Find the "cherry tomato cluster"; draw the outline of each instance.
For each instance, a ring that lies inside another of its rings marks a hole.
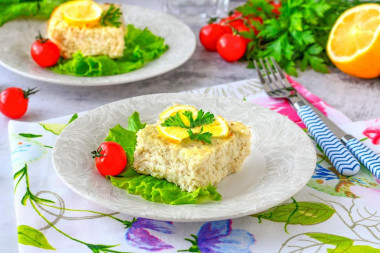
[[[223,59],[229,62],[233,62],[238,60],[243,57],[247,49],[247,46],[251,39],[247,39],[240,35],[241,32],[247,32],[252,30],[257,35],[259,32],[254,25],[257,22],[263,24],[263,20],[261,17],[249,16],[244,16],[239,12],[235,10],[230,16],[223,18],[217,23],[208,24],[200,29],[199,36],[200,41],[206,50],[213,51],[217,51]],[[281,3],[269,2],[274,7],[273,12],[278,15],[280,14],[279,10]]]

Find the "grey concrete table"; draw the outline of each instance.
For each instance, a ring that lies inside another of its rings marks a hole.
[[[205,51],[198,42],[196,50],[190,60],[180,67],[166,74],[146,80],[133,83],[102,87],[75,87],[49,84],[25,78],[11,72],[0,66],[0,90],[10,86],[17,86],[22,88],[37,87],[42,91],[30,98],[30,105],[28,113],[19,120],[26,121],[39,121],[87,110],[92,109],[104,104],[121,99],[146,94],[169,92],[176,92],[209,86],[256,77],[255,70],[247,69],[245,63],[228,63],[221,59],[218,54]],[[330,74],[322,74],[311,71],[301,72],[297,80],[315,94],[331,105],[344,113],[354,121],[376,118],[380,118],[380,79],[365,80],[355,79],[344,74],[333,68]],[[15,219],[13,192],[13,184],[7,128],[9,119],[0,115],[0,205],[0,252],[17,252],[17,235]],[[143,2],[137,0],[128,2],[151,8],[160,9],[160,3],[152,0]],[[192,26],[196,34],[200,27]]]

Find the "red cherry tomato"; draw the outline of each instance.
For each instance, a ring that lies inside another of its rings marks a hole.
[[[244,25],[244,22],[242,18],[241,19],[241,14],[233,15],[222,19],[220,20],[220,24],[224,26],[230,26],[236,28],[241,25]]]
[[[25,114],[28,108],[29,96],[39,91],[34,88],[26,91],[25,91],[20,88],[15,87],[11,87],[4,90],[0,93],[0,110],[2,114],[10,118],[15,119],[19,118]]]
[[[115,142],[109,141],[101,143],[97,150],[92,152],[93,156],[95,159],[96,166],[99,172],[104,176],[108,175],[113,176],[120,174],[124,169],[127,164],[127,159],[126,154],[124,150],[121,145]]]
[[[216,51],[216,44],[220,37],[226,33],[226,31],[221,25],[217,24],[210,24],[201,28],[200,33],[199,31],[199,36],[201,44],[208,50],[211,51]]]
[[[237,27],[237,31],[240,33],[241,32],[249,32],[250,30],[247,26],[243,25]],[[245,38],[241,35],[240,35],[244,40],[247,45],[251,40],[252,39]]]
[[[58,61],[60,57],[60,51],[58,47],[58,46],[48,39],[45,39],[40,35],[36,37],[36,41],[32,44],[31,49],[31,55],[33,59],[39,66],[44,67],[50,67],[56,64]]]
[[[217,50],[221,57],[227,61],[229,62],[233,62],[239,60],[244,54],[246,50],[246,45],[247,47],[246,41],[241,36],[237,35],[229,34],[224,34],[218,41],[217,46]]]
[[[279,9],[281,6],[281,2],[275,3],[277,2],[270,2],[270,4],[275,8],[271,11],[274,13],[278,15],[280,15],[280,13]]]

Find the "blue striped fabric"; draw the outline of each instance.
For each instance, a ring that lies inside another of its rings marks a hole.
[[[348,148],[363,165],[371,171],[376,177],[380,179],[380,156],[372,151],[371,150],[356,139],[351,139],[345,144]]]
[[[328,128],[308,105],[304,105],[298,109],[298,114],[309,131],[315,139],[338,172],[343,175],[348,176],[354,175],[359,172],[360,168],[360,164],[359,163],[352,154],[337,138]]]

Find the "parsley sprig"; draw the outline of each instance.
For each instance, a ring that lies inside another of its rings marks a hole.
[[[209,112],[205,112],[202,110],[197,111],[197,116],[195,120],[193,117],[193,113],[190,111],[185,111],[181,113],[187,118],[189,122],[189,126],[185,125],[179,113],[178,112],[173,116],[170,117],[166,119],[162,125],[163,126],[169,127],[176,126],[189,129],[204,125],[210,124],[215,121],[214,115]]]
[[[199,110],[195,119],[193,117],[193,113],[190,111],[185,111],[180,114],[184,115],[188,119],[189,125],[186,125],[183,121],[179,112],[172,116],[166,119],[161,125],[167,127],[179,127],[183,128],[188,129],[187,131],[191,140],[203,141],[211,144],[212,133],[208,132],[203,132],[203,125],[212,124],[215,120],[214,115],[209,112],[204,112],[203,110]],[[202,126],[200,133],[193,133],[192,129],[199,126]]]
[[[251,22],[259,32],[256,36],[253,29],[247,32],[240,32],[241,36],[253,40],[248,44],[245,58],[249,63],[248,67],[253,67],[252,60],[270,56],[274,57],[279,64],[288,74],[297,76],[297,66],[303,71],[309,67],[319,72],[325,73],[329,72],[327,66],[332,64],[329,59],[325,50],[329,34],[335,22],[342,12],[363,2],[356,0],[281,0],[280,16],[273,12],[273,7],[268,0],[248,0],[245,4],[235,9],[245,16],[261,17],[265,22],[262,24],[252,19]],[[370,2],[380,3],[378,0]]]
[[[189,136],[191,140],[203,141],[204,142],[211,144],[211,141],[212,133],[208,132],[204,132],[203,134],[203,127],[202,127],[200,132],[194,134],[191,129],[188,129]]]
[[[111,4],[107,11],[103,11],[101,16],[100,23],[103,26],[114,26],[118,28],[119,28],[121,24],[120,20],[122,13],[120,9],[120,8],[115,7],[115,5],[113,4]]]

